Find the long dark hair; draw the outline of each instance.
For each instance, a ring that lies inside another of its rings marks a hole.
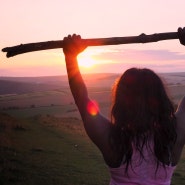
[[[169,98],[165,89],[162,81],[158,75],[151,70],[146,68],[142,69],[135,68],[131,68],[126,71],[120,78],[117,82],[113,90],[113,103],[111,113],[112,126],[112,130],[110,136],[110,142],[113,149],[116,152],[121,156],[122,163],[126,164],[126,172],[131,161],[133,151],[132,147],[134,143],[135,148],[139,151],[142,158],[144,158],[143,153],[143,146],[147,146],[152,135],[154,146],[154,153],[157,159],[157,169],[160,161],[164,167],[166,163],[170,163],[170,154],[174,143],[176,139],[176,119],[174,113],[174,108],[172,103]],[[166,159],[169,159],[167,162]]]

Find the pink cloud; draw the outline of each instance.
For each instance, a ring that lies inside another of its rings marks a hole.
[[[171,50],[144,50],[126,49],[119,49],[117,50],[112,50],[112,53],[111,51],[103,53],[99,53],[95,56],[97,60],[98,59],[111,60],[115,61],[119,62],[118,61],[122,62],[123,60],[134,61],[152,61],[156,60],[161,61],[181,60],[185,60],[185,55],[184,53],[169,51]]]

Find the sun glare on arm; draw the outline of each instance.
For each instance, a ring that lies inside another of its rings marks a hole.
[[[89,101],[87,105],[87,109],[88,113],[92,116],[96,116],[97,115],[99,111],[99,107],[97,102],[95,101]]]

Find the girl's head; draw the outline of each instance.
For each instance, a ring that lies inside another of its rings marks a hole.
[[[127,153],[130,148],[131,151],[131,143],[135,140],[142,142],[138,142],[136,147],[140,150],[140,143],[144,144],[143,143],[147,142],[147,138],[149,135],[153,135],[154,139],[156,154],[162,162],[164,160],[160,158],[160,153],[163,147],[169,144],[174,141],[175,137],[175,132],[174,125],[175,121],[174,110],[173,106],[166,92],[162,81],[156,73],[149,69],[143,68],[145,69],[131,68],[126,71],[120,78],[115,85],[113,91],[113,103],[112,108],[111,115],[113,126],[113,132],[112,137],[115,148],[118,148],[122,150],[123,155]],[[156,146],[159,144],[161,146]]]
[[[143,69],[131,68],[126,71],[121,77],[115,86],[114,93],[114,97],[112,111],[112,116],[114,124],[119,124],[122,128],[130,126],[135,132],[145,132],[152,127],[152,124],[156,124],[159,122],[160,116],[165,116],[165,114],[170,115],[173,108],[171,103],[166,93],[165,89],[161,80],[152,70],[148,69]]]

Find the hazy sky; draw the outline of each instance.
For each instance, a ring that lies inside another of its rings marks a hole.
[[[93,38],[131,36],[138,35],[142,33],[151,34],[159,32],[171,32],[176,31],[178,27],[185,27],[185,16],[184,12],[185,2],[184,0],[130,0],[42,0],[0,0],[0,48],[17,45],[23,43],[37,42],[53,40],[61,40],[66,35],[74,33],[80,34],[84,38]],[[127,68],[135,66],[138,67],[147,67],[159,72],[185,72],[185,47],[181,46],[177,40],[171,41],[164,41],[148,44],[136,44],[113,46],[89,47],[83,54],[80,60],[88,62],[96,61],[96,65],[90,68],[81,67],[82,72],[86,73],[91,72],[114,72],[121,73]],[[38,76],[57,75],[66,74],[64,57],[61,49],[50,50],[28,53],[20,55],[10,58],[6,58],[5,53],[0,52],[0,76]]]

